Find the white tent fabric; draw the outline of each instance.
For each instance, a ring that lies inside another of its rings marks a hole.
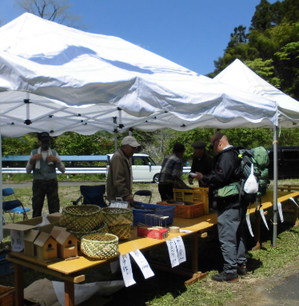
[[[244,90],[244,91],[256,94],[260,96],[266,97],[277,102],[278,110],[279,114],[278,121],[280,127],[289,128],[295,128],[299,126],[299,102],[270,84],[258,75],[237,58],[236,60],[216,76],[213,79],[217,81],[226,84],[230,86],[234,86],[238,90]]]
[[[83,134],[91,134],[101,130],[122,132],[132,127],[148,131],[152,131],[160,128],[167,127],[180,131],[184,131],[199,127],[223,128],[242,127],[272,127],[277,125],[277,109],[276,102],[220,84],[139,47],[116,37],[87,33],[42,19],[29,13],[25,13],[10,23],[0,28],[0,87],[1,131],[4,136],[16,137],[34,131],[49,131],[54,136],[67,131],[73,131]]]

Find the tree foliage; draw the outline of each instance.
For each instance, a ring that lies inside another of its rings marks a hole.
[[[237,58],[244,62],[259,75],[267,81],[281,90],[299,100],[299,78],[298,80],[299,61],[298,57],[299,53],[299,11],[298,0],[290,0],[278,1],[272,4],[265,0],[261,0],[260,4],[256,6],[256,10],[251,21],[251,26],[248,33],[245,33],[245,27],[241,26],[234,28],[234,33],[231,34],[230,42],[225,50],[224,55],[214,62],[215,66],[215,71],[208,76],[214,77],[223,70]]]

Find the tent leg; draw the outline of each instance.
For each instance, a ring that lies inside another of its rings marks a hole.
[[[273,236],[272,247],[276,247],[277,245],[277,223],[278,217],[277,200],[278,180],[278,171],[277,166],[278,162],[277,151],[277,142],[278,144],[277,129],[278,129],[275,125],[274,129],[273,142],[273,167],[274,171],[273,182]]]

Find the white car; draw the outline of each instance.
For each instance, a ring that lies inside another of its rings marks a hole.
[[[133,155],[132,160],[132,164],[133,182],[152,182],[157,183],[159,182],[159,178],[160,172],[162,167],[160,165],[156,165],[152,158],[147,154],[137,153]],[[107,173],[108,175],[108,170],[110,159],[112,158],[113,154],[107,154],[108,158]]]

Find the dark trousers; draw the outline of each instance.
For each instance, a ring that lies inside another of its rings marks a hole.
[[[236,207],[218,211],[218,216],[217,223],[218,233],[220,244],[221,249],[224,261],[224,266],[223,270],[227,273],[237,273],[237,264],[246,264],[246,246],[244,230],[245,218],[247,206],[245,205],[240,206]]]
[[[33,218],[36,217],[41,216],[44,203],[45,196],[47,196],[49,213],[51,214],[52,213],[59,212],[60,207],[60,203],[58,195],[58,183],[56,179],[53,179],[49,180],[33,180],[33,189],[32,187],[33,193],[32,203],[33,213]]]
[[[174,198],[173,191],[174,186],[173,183],[159,183],[158,186],[158,188],[161,198],[162,201],[172,200]]]

